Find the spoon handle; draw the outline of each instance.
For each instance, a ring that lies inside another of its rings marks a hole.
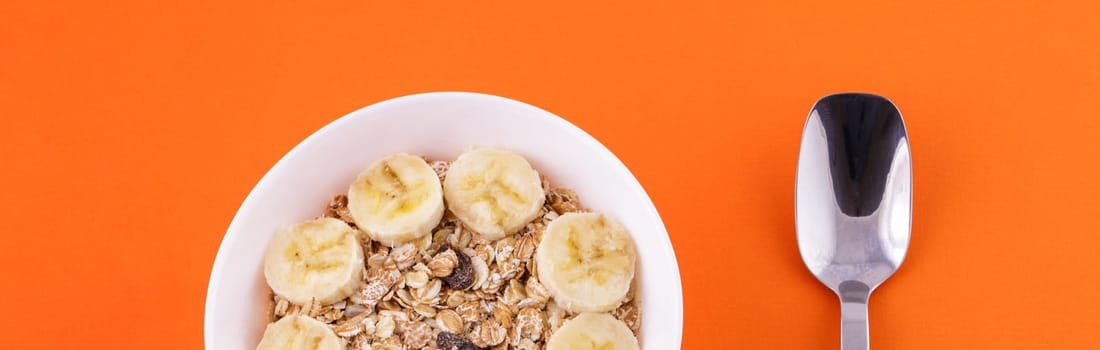
[[[868,322],[867,301],[866,297],[861,300],[842,300],[841,307],[841,350],[869,350],[869,333]]]

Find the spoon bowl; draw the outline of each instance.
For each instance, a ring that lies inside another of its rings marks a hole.
[[[826,96],[817,101],[810,112],[803,131],[799,156],[796,193],[796,226],[800,253],[804,262],[814,276],[838,295],[841,300],[842,325],[841,348],[845,350],[869,349],[867,319],[867,301],[872,291],[892,275],[902,264],[909,244],[911,220],[912,180],[911,160],[906,130],[900,112],[892,102],[880,96],[860,93],[843,93]]]

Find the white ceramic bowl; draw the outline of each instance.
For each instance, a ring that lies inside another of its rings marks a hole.
[[[509,149],[524,155],[540,173],[547,175],[554,184],[575,190],[586,207],[618,219],[633,235],[639,256],[637,283],[643,318],[639,341],[645,349],[677,349],[681,345],[683,304],[678,266],[667,232],[652,202],[628,169],[607,149],[579,128],[548,112],[514,100],[483,94],[445,92],[413,95],[392,99],[357,110],[320,129],[289,152],[262,178],[245,200],[230,225],[217,254],[207,292],[204,331],[206,349],[235,350],[255,349],[266,323],[268,287],[262,275],[262,254],[272,234],[281,226],[318,216],[333,195],[345,192],[356,174],[370,163],[392,153],[407,152],[435,159],[454,159],[469,146],[488,146]]]

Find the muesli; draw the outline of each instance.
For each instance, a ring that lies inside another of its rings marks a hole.
[[[349,187],[348,193],[334,196],[319,218],[287,226],[275,234],[264,257],[264,274],[273,291],[271,320],[257,349],[580,349],[595,348],[638,349],[636,335],[640,326],[640,308],[632,290],[636,255],[629,233],[610,217],[585,210],[574,191],[554,187],[521,156],[506,150],[485,148],[468,151],[453,162],[427,160],[409,154],[396,154],[371,164]]]

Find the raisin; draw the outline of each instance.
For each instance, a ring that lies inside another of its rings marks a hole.
[[[442,279],[450,288],[458,290],[464,290],[470,288],[473,284],[475,278],[474,271],[471,260],[467,255],[456,249],[446,246],[440,250],[445,252],[448,248],[454,251],[458,259],[458,263],[455,267],[450,275],[442,278]]]
[[[442,350],[483,350],[483,348],[478,347],[470,341],[458,335],[447,332],[440,332],[437,337],[436,342],[436,347]]]

